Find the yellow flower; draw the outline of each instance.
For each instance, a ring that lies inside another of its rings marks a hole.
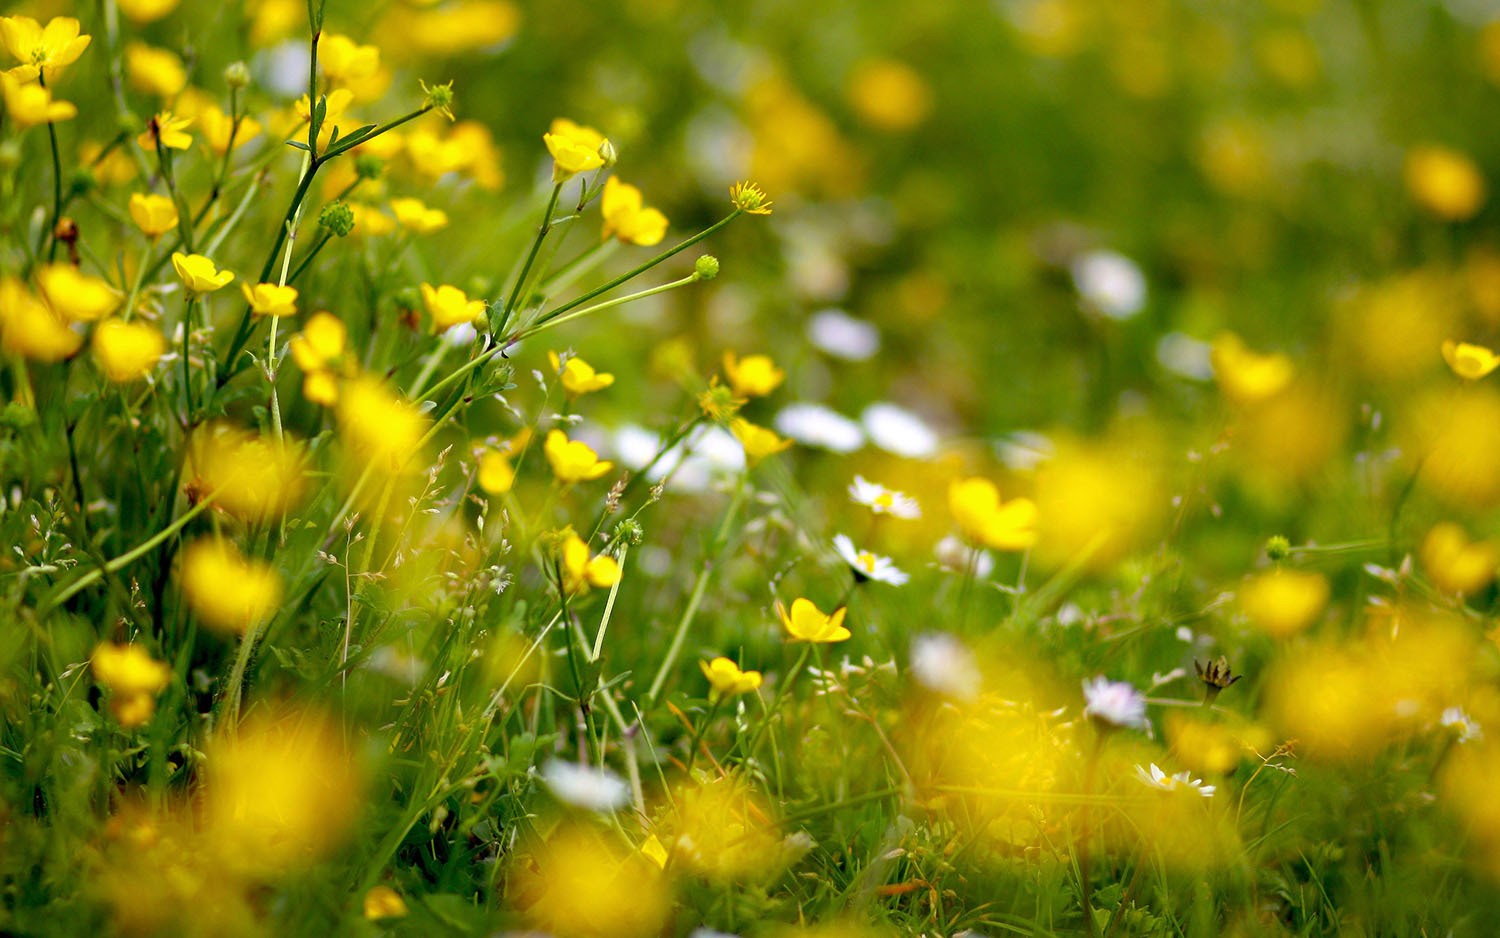
[[[434,333],[442,332],[456,325],[476,322],[485,312],[485,302],[479,299],[470,300],[464,292],[455,286],[443,285],[436,288],[425,282],[420,285],[420,292],[427,311],[432,318]]]
[[[611,557],[603,555],[591,556],[587,544],[570,530],[561,547],[561,561],[563,588],[570,595],[582,594],[590,588],[609,588],[619,581],[621,573],[618,563]]]
[[[779,437],[774,431],[761,427],[741,418],[734,418],[730,424],[730,430],[743,446],[748,463],[753,467],[765,458],[788,449],[792,446],[793,441]]]
[[[69,102],[53,100],[49,89],[36,84],[21,84],[8,73],[2,73],[0,77],[0,89],[3,93],[7,114],[18,130],[24,130],[32,126],[72,119],[77,113],[76,107]]]
[[[429,420],[406,400],[395,394],[378,379],[371,377],[360,377],[345,383],[338,395],[338,416],[340,429],[348,446],[359,458],[375,462],[389,471],[403,471],[416,454],[429,426]]]
[[[146,128],[136,139],[137,144],[144,150],[155,151],[158,139],[162,148],[187,150],[192,145],[192,137],[186,130],[192,123],[192,118],[176,117],[169,111],[163,111],[152,117]]]
[[[130,729],[148,723],[154,714],[157,695],[170,684],[173,671],[167,663],[153,659],[146,650],[137,645],[105,643],[95,649],[90,659],[90,665],[97,682],[110,692],[109,708],[121,728]]]
[[[135,164],[124,147],[112,145],[108,150],[99,141],[85,141],[79,145],[78,162],[88,167],[94,178],[102,188],[106,188],[128,182],[135,176]]]
[[[320,38],[318,48],[318,64],[325,77],[333,84],[343,84],[364,81],[375,75],[380,66],[380,51],[375,45],[360,45],[348,36],[339,34],[326,34]]]
[[[1240,609],[1253,624],[1272,637],[1281,638],[1303,631],[1315,622],[1327,604],[1330,590],[1327,579],[1318,573],[1277,569],[1252,577],[1239,589],[1238,602]]]
[[[603,238],[615,237],[622,242],[643,246],[657,245],[664,237],[668,226],[667,217],[657,209],[644,207],[642,194],[637,187],[623,183],[613,176],[605,182],[601,202],[601,211],[604,222],[602,234]]]
[[[92,343],[95,360],[107,379],[116,383],[127,383],[144,377],[153,370],[166,350],[165,339],[159,330],[145,324],[114,319],[109,319],[99,324],[94,331]]]
[[[82,337],[71,329],[66,321],[39,299],[18,279],[3,276],[0,280],[0,349],[37,361],[54,362],[68,358],[77,351],[82,342]]]
[[[247,283],[242,283],[241,289],[253,313],[258,316],[289,316],[295,314],[298,291],[295,287],[266,283],[257,284],[253,288]]]
[[[767,396],[783,382],[785,374],[767,355],[751,355],[739,360],[732,351],[725,351],[723,359],[724,369],[730,385],[736,395],[745,398]]]
[[[762,674],[757,671],[742,671],[735,662],[723,656],[714,658],[711,662],[699,661],[700,668],[711,685],[710,699],[717,700],[752,692],[762,685]]]
[[[727,424],[747,402],[747,399],[737,396],[732,389],[720,383],[717,374],[710,381],[709,387],[699,394],[697,400],[701,412],[709,419],[720,424]]]
[[[786,631],[793,640],[814,643],[836,643],[850,638],[852,633],[843,625],[846,609],[841,606],[829,614],[823,614],[814,603],[805,598],[798,598],[792,602],[790,612],[778,602],[776,606],[777,613]]]
[[[337,369],[343,357],[347,341],[347,331],[343,321],[324,310],[315,314],[306,321],[302,332],[292,338],[289,344],[289,350],[298,367],[304,372],[303,394],[309,401],[331,407],[338,399]]]
[[[605,165],[604,153],[607,149],[608,140],[596,130],[564,118],[557,118],[552,122],[549,132],[543,135],[543,140],[554,161],[553,177],[554,183],[560,183],[579,173],[601,168]]]
[[[1448,340],[1443,342],[1441,348],[1444,359],[1455,374],[1464,379],[1470,381],[1481,379],[1500,366],[1500,358],[1489,348],[1473,344]]]
[[[187,85],[187,74],[179,57],[169,50],[153,47],[137,40],[126,44],[124,52],[125,70],[131,86],[134,90],[168,99],[175,97]]]
[[[281,580],[275,570],[260,561],[244,557],[232,542],[216,538],[194,541],[184,550],[180,574],[183,591],[189,606],[205,626],[225,632],[241,633],[269,619],[279,605],[282,594]]]
[[[395,230],[396,224],[392,218],[377,208],[353,201],[349,206],[354,216],[354,233],[366,237],[376,237],[387,234]]]
[[[763,189],[756,184],[743,180],[732,185],[730,189],[730,196],[733,206],[744,213],[758,215],[772,215],[772,203],[767,197]]]
[[[875,60],[860,64],[852,73],[847,92],[849,102],[865,121],[878,129],[886,131],[906,131],[921,123],[931,110],[932,94],[924,78],[908,65],[895,60]]]
[[[571,441],[561,429],[552,429],[548,434],[544,443],[544,451],[554,474],[561,482],[569,484],[598,479],[612,470],[613,462],[599,459],[597,453],[585,443],[578,441]]]
[[[1445,522],[1434,526],[1423,540],[1420,551],[1420,558],[1430,580],[1444,592],[1468,595],[1478,592],[1492,581],[1500,564],[1500,546],[1490,541],[1470,541],[1463,528],[1453,522]]]
[[[129,213],[136,224],[148,237],[155,238],[177,227],[179,219],[177,207],[173,199],[164,195],[133,193],[129,202]]]
[[[1446,221],[1463,221],[1473,217],[1483,206],[1487,198],[1487,184],[1479,169],[1467,155],[1447,147],[1428,145],[1414,148],[1407,154],[1404,170],[1405,184],[1412,198],[1427,211]]]
[[[1265,400],[1277,394],[1289,384],[1294,374],[1292,363],[1286,356],[1278,353],[1260,354],[1246,348],[1238,336],[1232,333],[1223,333],[1214,340],[1210,354],[1215,377],[1224,396],[1235,403],[1252,404]]]
[[[564,363],[556,351],[549,351],[549,357],[553,370],[560,375],[562,385],[570,397],[576,398],[588,393],[604,389],[612,385],[615,379],[612,374],[598,372],[584,360],[576,356],[569,357]]]
[[[101,278],[85,274],[70,264],[45,264],[36,272],[39,291],[54,311],[71,321],[96,321],[115,311],[122,302],[121,294]]]
[[[117,0],[117,8],[131,21],[138,24],[148,23],[164,17],[176,8],[180,0]]]
[[[247,522],[254,523],[282,514],[299,502],[305,488],[301,454],[296,446],[228,424],[212,423],[198,428],[192,436],[188,468],[193,487],[198,491],[215,494],[215,506]]]
[[[972,544],[998,550],[1017,551],[1028,549],[1036,542],[1037,509],[1030,499],[1018,498],[1002,503],[998,488],[988,479],[975,477],[950,483],[949,504],[950,510],[964,538]]]
[[[495,450],[489,450],[482,454],[479,461],[477,481],[481,489],[492,495],[504,494],[513,488],[516,473],[508,455]]]
[[[427,207],[423,202],[414,198],[398,198],[390,200],[390,206],[401,226],[417,234],[427,234],[440,230],[448,225],[448,217],[444,211]]]
[[[213,153],[221,156],[229,149],[231,133],[233,133],[233,146],[237,148],[252,140],[262,132],[262,125],[256,120],[248,115],[242,116],[236,129],[233,117],[218,107],[211,105],[200,112],[196,118],[199,128]]]
[[[54,17],[43,27],[33,18],[22,16],[0,17],[0,38],[9,52],[22,63],[8,72],[20,83],[35,81],[45,68],[44,78],[50,80],[57,69],[74,63],[90,43],[92,37],[80,34],[79,20],[69,17]]]
[[[196,254],[186,255],[180,252],[174,252],[172,256],[172,264],[188,291],[195,294],[210,293],[222,288],[234,279],[234,274],[227,270],[219,271],[208,257]]]
[[[389,886],[377,885],[367,892],[363,900],[363,913],[366,919],[372,921],[387,919],[402,918],[408,916],[408,908],[402,897]]]

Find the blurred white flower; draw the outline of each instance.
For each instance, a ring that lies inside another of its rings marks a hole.
[[[586,767],[553,758],[542,767],[541,776],[549,791],[564,803],[589,810],[603,812],[615,810],[627,804],[629,799],[629,789],[622,779],[607,769]]]
[[[1128,258],[1116,252],[1105,250],[1097,250],[1084,253],[1072,262],[1071,271],[1075,286],[1087,305],[1107,318],[1121,320],[1132,318],[1144,307],[1148,295],[1145,278],[1138,266]]]
[[[1170,332],[1160,338],[1155,346],[1155,355],[1158,363],[1167,371],[1184,378],[1200,381],[1212,380],[1214,372],[1211,360],[1211,344],[1179,332]]]
[[[862,413],[862,423],[872,442],[879,448],[903,457],[918,459],[931,457],[938,449],[938,436],[920,417],[894,404],[886,402],[878,402],[868,406]]]
[[[967,573],[972,560],[974,574],[977,579],[985,579],[993,572],[994,562],[990,554],[986,551],[971,548],[955,535],[948,535],[935,545],[934,552],[940,566],[955,573]]]
[[[930,690],[951,697],[967,700],[977,697],[981,688],[982,676],[973,652],[959,639],[948,633],[932,632],[918,635],[913,639],[911,649],[911,669],[916,680]]]
[[[1010,469],[1023,472],[1033,470],[1054,456],[1055,448],[1051,440],[1043,434],[1030,431],[1017,431],[1002,439],[998,445],[1000,459]]]
[[[1440,718],[1440,724],[1445,728],[1456,731],[1458,743],[1466,743],[1483,737],[1482,727],[1478,724],[1460,707],[1452,707],[1444,710]]]
[[[850,361],[867,361],[878,353],[881,343],[879,330],[869,322],[851,316],[840,309],[830,308],[816,313],[807,321],[807,336],[814,346],[831,356]]]
[[[1114,682],[1102,676],[1083,682],[1083,690],[1086,701],[1084,714],[1117,726],[1135,728],[1146,728],[1146,700],[1135,687],[1127,682]]]
[[[848,489],[851,500],[870,509],[873,514],[888,514],[894,517],[905,519],[913,519],[921,516],[919,504],[908,495],[869,481],[857,474]]]
[[[857,577],[897,586],[904,585],[909,579],[908,575],[895,566],[889,558],[857,549],[850,538],[843,534],[837,534],[833,541],[836,552],[853,570]]]
[[[1135,768],[1138,779],[1145,785],[1165,792],[1193,792],[1205,797],[1212,797],[1216,790],[1216,786],[1203,784],[1202,780],[1192,778],[1190,772],[1184,771],[1169,776],[1155,764],[1151,763],[1148,771],[1146,767],[1138,765]]]
[[[781,410],[774,419],[775,430],[803,445],[826,449],[836,453],[849,453],[859,449],[865,442],[864,433],[856,422],[821,404],[803,402],[792,404]]]

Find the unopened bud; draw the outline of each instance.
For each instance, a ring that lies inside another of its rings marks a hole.
[[[250,71],[244,61],[235,61],[225,68],[223,76],[227,86],[233,89],[242,89],[248,86],[251,81]]]
[[[703,255],[698,257],[695,263],[695,273],[699,280],[711,280],[718,276],[720,264],[716,257],[712,255]]]
[[[352,231],[355,225],[354,213],[349,205],[342,201],[335,201],[323,207],[318,220],[318,225],[329,230],[338,237],[345,237]]]

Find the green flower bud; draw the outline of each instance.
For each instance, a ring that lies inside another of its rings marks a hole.
[[[97,188],[97,180],[91,169],[86,166],[81,166],[74,169],[70,174],[68,182],[69,193],[71,197],[83,197]]]
[[[1274,562],[1280,562],[1288,557],[1291,552],[1291,546],[1289,541],[1286,537],[1278,535],[1272,537],[1266,542],[1265,551],[1268,558]]]
[[[383,174],[384,164],[380,158],[371,154],[359,154],[355,160],[355,169],[358,176],[365,180],[376,180]]]
[[[243,89],[251,83],[251,76],[247,65],[242,61],[235,61],[226,67],[222,76],[227,86],[233,89]]]
[[[349,205],[342,201],[335,201],[324,206],[318,220],[318,225],[329,230],[338,237],[346,237],[353,229],[355,224],[354,215]]]
[[[699,280],[712,280],[718,275],[720,267],[719,262],[715,256],[709,255],[703,255],[698,257],[695,263],[695,273]]]

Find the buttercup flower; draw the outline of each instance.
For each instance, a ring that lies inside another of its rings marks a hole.
[[[735,208],[748,214],[761,215],[770,215],[772,203],[767,197],[763,189],[753,183],[743,181],[734,184],[730,190],[730,199]]]
[[[154,239],[178,226],[179,216],[175,202],[169,197],[163,195],[135,193],[130,198],[128,208],[132,219],[144,234]]]
[[[125,383],[140,379],[153,370],[166,350],[166,340],[158,329],[143,323],[111,319],[100,323],[94,330],[92,342],[95,361],[107,379],[116,383]]]
[[[814,603],[804,597],[794,600],[789,611],[778,602],[775,608],[784,628],[792,640],[819,644],[841,642],[851,637],[852,633],[843,625],[846,613],[845,607],[840,607],[828,614],[823,614]]]
[[[124,64],[127,77],[132,88],[143,93],[169,99],[179,94],[187,84],[187,73],[180,58],[169,50],[153,47],[137,40],[126,44],[124,52]]]
[[[50,89],[37,84],[22,84],[8,73],[0,74],[0,90],[3,94],[7,115],[19,131],[33,126],[69,120],[76,116],[77,110],[73,103],[53,99]]]
[[[183,552],[181,574],[183,592],[191,608],[205,625],[221,631],[241,633],[269,618],[279,605],[282,593],[281,579],[275,570],[260,561],[244,557],[231,541],[214,538],[192,542]]]
[[[610,588],[619,580],[621,573],[618,563],[614,558],[605,555],[591,556],[587,543],[570,531],[561,546],[561,566],[564,591],[574,595],[584,593],[590,588]]]
[[[700,668],[710,684],[710,699],[715,701],[752,692],[760,687],[763,679],[759,671],[742,671],[734,661],[726,657],[721,656],[708,661],[699,661]]]
[[[422,201],[414,198],[397,198],[390,200],[389,204],[396,217],[398,224],[416,234],[427,234],[440,230],[448,225],[448,215],[441,210],[427,207]]]
[[[550,351],[549,357],[553,370],[560,375],[562,385],[569,396],[574,398],[609,387],[614,383],[614,375],[607,373],[600,373],[579,357],[571,356],[564,362],[555,351]]]
[[[1444,359],[1455,374],[1466,381],[1473,381],[1484,377],[1500,366],[1500,358],[1489,348],[1470,343],[1447,340],[1442,343],[1441,349]]]
[[[180,0],[117,0],[118,9],[131,21],[138,24],[148,23],[159,19],[167,15],[178,6]]]
[[[1202,779],[1193,779],[1190,772],[1184,771],[1169,776],[1153,762],[1148,768],[1139,765],[1135,767],[1137,778],[1147,786],[1161,791],[1173,793],[1184,792],[1196,794],[1206,798],[1212,797],[1216,790],[1216,786],[1204,784]]]
[[[1102,676],[1083,682],[1083,690],[1086,701],[1084,715],[1115,726],[1131,728],[1146,728],[1146,700],[1134,686],[1126,682],[1113,682]]]
[[[304,374],[303,394],[309,401],[330,407],[338,401],[338,367],[344,355],[347,341],[347,329],[340,318],[324,311],[315,314],[306,321],[302,332],[290,339],[289,349],[294,361]]]
[[[50,83],[58,69],[74,63],[91,42],[90,35],[81,35],[79,20],[69,17],[54,17],[43,27],[33,18],[19,15],[0,17],[0,38],[11,55],[22,63],[8,72],[15,80],[22,83],[35,81],[39,76]]]
[[[298,291],[295,287],[266,283],[257,284],[253,287],[247,283],[242,283],[241,289],[254,316],[290,316],[295,314]]]
[[[142,149],[154,151],[159,140],[162,148],[187,150],[192,145],[192,136],[185,130],[193,123],[191,118],[174,116],[170,111],[163,111],[152,117],[146,128],[135,140]]]
[[[848,489],[849,498],[857,504],[867,507],[874,514],[888,514],[895,518],[914,519],[921,516],[920,508],[914,499],[905,494],[866,480],[857,474]]]
[[[485,312],[485,302],[479,299],[470,300],[464,292],[455,286],[447,285],[435,287],[425,282],[420,285],[420,292],[426,309],[433,321],[433,333],[442,332],[456,325],[476,322]]]
[[[1210,358],[1215,377],[1224,396],[1237,404],[1252,404],[1268,399],[1287,387],[1295,373],[1290,359],[1280,353],[1260,354],[1246,348],[1238,336],[1231,333],[1224,333],[1217,337],[1211,345]]]
[[[1406,187],[1414,200],[1433,215],[1448,221],[1463,221],[1476,215],[1487,199],[1487,185],[1484,177],[1472,159],[1463,153],[1443,146],[1427,145],[1414,148],[1408,153],[1404,169]]]
[[[544,452],[557,479],[566,484],[598,479],[612,470],[613,462],[599,459],[597,453],[585,443],[578,441],[571,441],[562,430],[552,429],[548,434],[544,443]]]
[[[637,187],[623,183],[613,176],[606,180],[601,199],[601,212],[604,222],[602,236],[606,239],[614,237],[622,242],[642,246],[657,245],[664,237],[669,224],[666,216],[656,209],[644,206],[642,194]]]
[[[218,270],[211,259],[205,256],[196,254],[188,255],[175,251],[172,256],[173,266],[189,292],[196,294],[210,293],[216,291],[226,285],[234,279],[234,274],[227,270]]]
[[[369,890],[364,897],[362,905],[364,917],[369,921],[403,918],[409,914],[408,907],[400,895],[389,886],[377,885]]]
[[[121,294],[101,278],[85,274],[70,264],[46,264],[38,269],[36,276],[40,292],[54,311],[71,321],[95,321],[112,313],[123,302]]]
[[[1462,527],[1454,522],[1443,522],[1434,526],[1424,539],[1419,551],[1419,557],[1428,577],[1443,592],[1470,595],[1484,588],[1495,578],[1497,569],[1500,565],[1500,546],[1491,541],[1471,541]]]
[[[1282,638],[1301,632],[1313,624],[1326,606],[1330,593],[1328,580],[1318,573],[1285,569],[1275,569],[1250,578],[1238,590],[1238,603],[1241,611],[1260,629],[1273,637]]]
[[[122,728],[131,729],[148,723],[155,713],[157,695],[169,685],[173,671],[167,663],[153,659],[140,645],[103,643],[94,650],[89,662],[96,681],[110,692],[109,705],[111,713]]]
[[[897,586],[904,585],[909,579],[908,575],[895,566],[889,558],[857,549],[850,538],[843,534],[837,534],[833,541],[836,552],[852,569],[857,580],[870,580]]]
[[[329,33],[319,39],[319,66],[326,78],[332,83],[339,84],[364,81],[376,74],[380,66],[380,51],[375,45],[360,45],[348,36]]]
[[[783,451],[791,447],[792,441],[778,436],[775,432],[751,423],[743,418],[734,418],[730,424],[730,430],[743,446],[747,462],[752,466],[769,456]]]
[[[1001,501],[998,488],[989,480],[977,477],[951,483],[949,490],[949,503],[952,514],[966,540],[975,545],[1000,550],[1019,551],[1030,547],[1036,542],[1036,507],[1029,499],[1019,498],[1006,502]]]
[[[740,360],[732,351],[725,351],[723,359],[724,370],[730,386],[738,397],[760,397],[768,395],[780,385],[785,377],[784,371],[776,366],[771,358],[765,355],[751,355]]]
[[[507,453],[489,449],[480,456],[478,467],[477,482],[482,490],[492,495],[503,494],[511,490],[514,484],[516,472]]]
[[[230,148],[231,142],[236,149],[259,136],[263,128],[259,121],[247,115],[243,115],[236,126],[233,117],[216,106],[209,106],[197,114],[196,118],[200,131],[212,151],[217,155],[221,156]]]
[[[552,122],[549,132],[543,135],[543,140],[554,161],[553,177],[554,183],[560,183],[579,173],[601,168],[605,165],[604,152],[608,144],[607,139],[596,130],[564,118],[557,118]]]
[[[21,281],[11,277],[0,277],[0,349],[35,361],[54,362],[67,358],[76,352],[82,343],[82,337],[70,328],[67,322],[33,294]]]

